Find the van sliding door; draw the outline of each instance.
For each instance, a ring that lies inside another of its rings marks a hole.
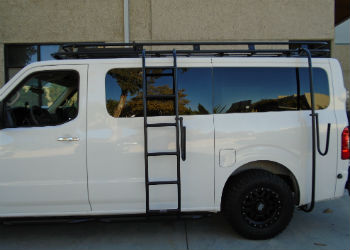
[[[144,213],[146,206],[144,146],[144,137],[141,59],[130,59],[126,62],[100,65],[96,67],[91,67],[89,81],[88,128],[88,151],[89,195],[92,208],[95,212],[110,211],[117,213]],[[211,64],[210,59],[199,59],[194,63],[187,59],[178,58],[179,114],[183,119],[183,123],[187,130],[186,160],[181,162],[181,179],[182,211],[204,210],[212,210],[214,205],[214,133],[212,109],[212,91]],[[175,151],[175,127],[153,127],[148,129],[148,152],[154,152]],[[176,156],[169,155],[153,157],[149,159],[149,176],[151,180],[158,181],[176,179]],[[177,208],[177,185],[155,185],[150,188],[150,209],[156,209]],[[148,123],[169,123],[174,122],[173,104],[169,101],[162,101],[155,100],[148,103],[149,114]],[[155,73],[166,73],[164,70],[157,68],[152,79],[148,79],[149,85],[148,90],[155,94],[167,94],[171,89],[171,77],[159,76]],[[172,66],[172,59],[146,59],[146,66]]]

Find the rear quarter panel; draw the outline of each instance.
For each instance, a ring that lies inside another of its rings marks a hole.
[[[344,177],[337,179],[336,183],[335,192],[335,197],[341,197],[344,193],[344,189],[348,174],[349,160],[341,160],[341,135],[343,130],[348,124],[348,119],[346,113],[346,90],[344,86],[342,71],[340,64],[336,59],[331,59],[330,64],[332,72],[331,75],[333,84],[334,98],[334,109],[336,117],[337,123],[338,142],[337,145],[337,175],[340,174]]]
[[[300,204],[305,204],[311,201],[312,157],[311,122],[310,111],[299,111],[295,111],[219,114],[214,114],[215,134],[215,199],[217,208],[220,209],[222,192],[227,179],[241,167],[248,163],[261,160],[274,162],[285,166],[294,176],[298,184],[300,192]],[[320,118],[321,149],[324,150],[325,136],[328,122],[332,124],[329,152],[325,157],[317,155],[316,194],[316,200],[321,200],[333,198],[336,184],[336,169],[338,150],[338,134],[334,112],[333,94],[330,64],[327,59],[313,59],[314,66],[324,69],[327,73],[329,82],[330,104],[326,109],[318,111]],[[213,67],[308,67],[307,58],[256,59],[242,58],[238,60],[230,59],[213,59]],[[227,167],[220,166],[220,152],[224,149],[232,149],[235,153],[234,163]],[[338,111],[345,114],[344,106],[340,106]]]

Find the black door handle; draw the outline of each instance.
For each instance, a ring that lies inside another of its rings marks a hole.
[[[180,122],[181,138],[181,158],[184,162],[186,159],[186,128],[187,127],[183,126],[183,117],[181,117],[179,118]]]
[[[330,132],[331,124],[329,123],[327,124],[327,128],[326,143],[325,150],[323,153],[320,148],[320,143],[319,126],[319,122],[318,113],[315,113],[316,121],[316,127],[317,145],[317,149],[320,155],[324,156],[328,153],[329,145]]]

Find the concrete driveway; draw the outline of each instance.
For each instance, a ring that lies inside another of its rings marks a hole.
[[[234,232],[221,215],[215,215],[199,219],[153,219],[149,221],[132,219],[125,221],[94,221],[75,223],[27,224],[0,225],[0,249],[13,250],[27,249],[25,250],[55,249],[59,250],[72,249],[163,249],[259,249],[318,249],[327,250],[350,249],[350,201],[349,196],[345,196],[340,199],[317,203],[314,211],[310,215],[300,211],[296,211],[291,223],[283,233],[270,240],[258,241],[246,240]]]

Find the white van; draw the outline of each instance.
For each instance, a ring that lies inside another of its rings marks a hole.
[[[189,212],[223,212],[236,230],[245,237],[257,239],[269,238],[281,232],[289,223],[295,206],[311,212],[314,201],[337,198],[343,195],[348,173],[350,151],[348,123],[345,106],[346,96],[341,69],[337,60],[329,58],[309,58],[308,55],[318,55],[313,49],[257,50],[248,42],[249,50],[201,50],[199,45],[238,45],[234,43],[179,43],[166,45],[193,45],[194,50],[166,51],[141,51],[146,44],[129,44],[132,48],[115,48],[124,44],[75,44],[64,47],[65,51],[57,53],[56,57],[69,59],[34,63],[24,68],[0,89],[0,218],[64,216],[81,216],[184,213]]]

